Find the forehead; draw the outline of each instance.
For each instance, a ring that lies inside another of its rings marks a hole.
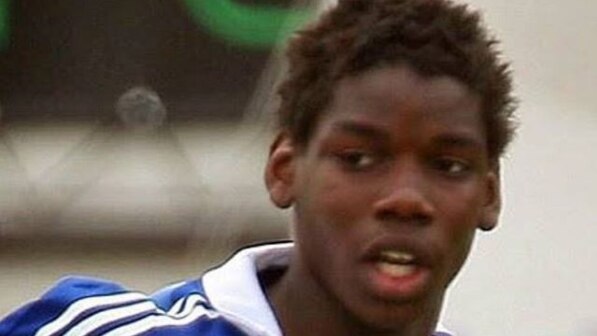
[[[484,142],[485,132],[480,110],[480,99],[465,86],[455,79],[446,76],[426,77],[406,66],[399,65],[370,70],[357,75],[340,80],[335,88],[331,102],[315,133],[319,133],[335,124],[347,121],[369,124],[395,132],[403,133],[435,130],[445,132],[466,132]]]

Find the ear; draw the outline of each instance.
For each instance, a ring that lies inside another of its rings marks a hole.
[[[486,179],[485,196],[482,216],[478,228],[484,231],[491,231],[497,226],[500,212],[501,210],[501,204],[500,171],[499,164],[494,164],[487,173]]]
[[[290,207],[294,201],[294,191],[295,167],[296,149],[287,132],[280,132],[275,139],[271,146],[268,161],[265,170],[265,182],[272,202],[278,207],[282,209]]]

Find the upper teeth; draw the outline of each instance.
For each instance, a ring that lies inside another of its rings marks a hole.
[[[411,254],[407,252],[392,250],[385,250],[387,251],[382,251],[380,255],[382,259],[386,261],[391,263],[402,264],[406,264],[411,263],[415,259],[414,255]]]

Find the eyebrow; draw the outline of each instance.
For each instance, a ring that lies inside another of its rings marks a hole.
[[[344,120],[336,123],[332,125],[332,130],[337,132],[350,133],[358,136],[370,138],[374,138],[384,140],[389,140],[390,136],[389,134],[374,125],[369,124],[350,120]]]
[[[350,120],[342,120],[331,126],[333,131],[350,133],[358,136],[389,141],[391,137],[387,132],[374,125],[366,123]],[[484,143],[475,137],[466,132],[456,130],[437,135],[432,138],[432,142],[440,146],[456,148],[465,148],[481,150],[485,147]]]
[[[435,143],[441,146],[457,148],[467,148],[471,149],[482,150],[485,146],[485,144],[477,139],[477,138],[470,135],[465,132],[461,132],[455,131],[456,132],[445,134],[441,134],[436,136],[431,140]]]

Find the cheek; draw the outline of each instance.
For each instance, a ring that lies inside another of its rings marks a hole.
[[[334,174],[322,169],[319,174],[310,176],[304,185],[304,201],[308,207],[308,211],[321,220],[325,220],[328,225],[341,226],[346,226],[367,216],[370,208],[375,196],[375,192],[371,186],[366,187],[348,179],[350,178],[339,174]]]
[[[357,224],[363,222],[367,215],[369,201],[365,192],[346,180],[346,176],[340,176],[330,169],[326,170],[323,164],[309,170],[312,174],[303,174],[297,186],[297,194],[295,206],[295,232],[297,240],[305,247],[306,253],[319,253],[315,258],[321,258],[322,253],[326,254],[331,258],[335,255],[332,251],[343,251],[341,255],[347,255],[352,248],[359,245],[360,233],[364,226]]]
[[[467,257],[481,217],[482,202],[479,193],[474,190],[458,194],[462,197],[454,197],[456,194],[445,195],[443,198],[441,214],[443,218],[441,227],[444,244],[444,252],[447,266],[450,279],[454,276],[462,266]]]
[[[483,199],[484,196],[482,187],[475,179],[469,183],[462,185],[456,188],[436,188],[435,192],[436,198],[435,204],[439,211],[439,219],[443,218],[444,225],[448,227],[448,231],[453,232],[454,235],[463,235],[465,232],[474,231],[478,225],[482,217],[484,200]]]

